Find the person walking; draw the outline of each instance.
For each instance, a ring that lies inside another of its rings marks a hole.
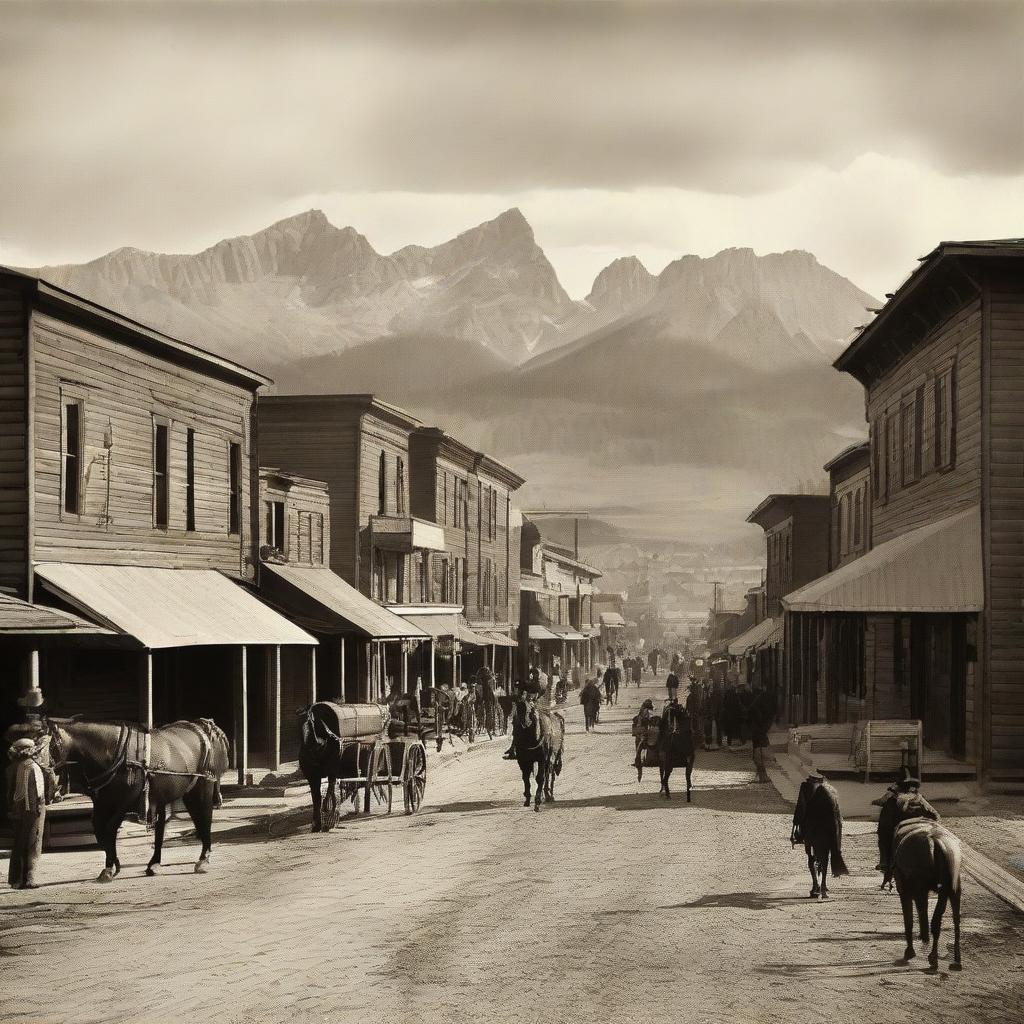
[[[43,770],[35,759],[36,747],[32,739],[23,736],[12,744],[9,753],[10,763],[7,770],[7,808],[13,827],[13,840],[8,879],[10,886],[17,889],[36,889],[35,872],[41,857],[45,818],[45,787]]]
[[[670,672],[666,681],[666,686],[668,693],[668,697],[669,701],[676,701],[678,696],[679,680],[677,676],[674,672]]]
[[[770,782],[766,767],[770,744],[769,731],[773,715],[767,696],[764,692],[754,695],[749,707],[749,721],[752,746],[752,756],[758,783],[766,783]]]
[[[580,694],[580,702],[583,706],[585,719],[585,729],[588,733],[596,726],[598,714],[602,699],[602,695],[595,679],[588,679]]]

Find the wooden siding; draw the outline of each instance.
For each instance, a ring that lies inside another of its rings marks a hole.
[[[43,314],[34,313],[30,326],[33,387],[34,459],[33,560],[219,569],[236,576],[252,576],[251,518],[248,514],[251,482],[249,451],[252,394],[242,387],[231,385]],[[63,511],[61,475],[62,396],[80,398],[83,404],[81,512],[75,516]],[[169,424],[169,504],[167,529],[153,527],[153,416],[165,416]],[[240,533],[229,534],[229,443],[242,444]],[[195,430],[195,531],[186,531],[186,429]]]
[[[832,481],[831,490],[831,512],[829,569],[833,570],[855,560],[870,549],[870,521],[871,517],[870,478],[869,468],[865,467],[856,472]],[[856,524],[858,504],[860,508],[860,535],[857,539]],[[845,532],[847,536],[847,545],[844,553],[842,541]],[[848,506],[851,510],[848,516],[845,511]]]
[[[358,526],[356,510],[356,472],[359,444],[359,410],[326,400],[322,403],[296,402],[256,402],[260,460],[265,466],[327,482],[330,499],[329,536],[329,567],[351,585],[357,585],[356,577]],[[376,498],[376,479],[374,475],[372,495]]]
[[[330,502],[327,489],[308,482],[296,481],[287,487],[260,476],[259,535],[258,548],[268,543],[267,502],[280,502],[284,504],[286,541],[282,553],[289,563],[322,565],[329,564],[330,550]]]
[[[1019,279],[993,282],[986,290],[989,372],[986,376],[989,438],[987,465],[988,635],[988,712],[989,770],[993,778],[1024,778],[1024,288]]]
[[[26,313],[20,292],[0,289],[0,589],[24,598],[27,594],[28,572],[28,487]]]
[[[981,302],[977,300],[968,304],[931,334],[891,371],[869,388],[867,402],[868,421],[873,432],[880,418],[897,411],[902,401],[919,387],[930,385],[936,373],[951,360],[956,359],[954,382],[954,430],[955,458],[952,468],[947,471],[930,470],[929,460],[934,438],[934,422],[929,410],[933,407],[926,396],[923,420],[923,448],[924,464],[922,478],[907,486],[892,483],[873,501],[871,539],[875,547],[903,533],[979,503],[981,499]]]

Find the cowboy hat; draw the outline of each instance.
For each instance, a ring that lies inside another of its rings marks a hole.
[[[17,702],[19,706],[26,708],[37,708],[43,706],[44,700],[41,690],[37,688],[29,689],[26,694],[19,698]]]

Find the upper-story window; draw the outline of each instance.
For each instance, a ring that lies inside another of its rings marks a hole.
[[[69,399],[65,397],[62,401],[62,495],[64,512],[73,515],[80,515],[81,509],[84,404],[80,399]]]
[[[324,561],[324,518],[322,513],[311,513],[311,563],[318,565],[322,565]]]
[[[865,499],[865,491],[863,487],[856,490],[854,501],[854,515],[853,542],[855,550],[860,550],[862,544],[863,530],[863,523]]]
[[[935,467],[940,470],[951,468],[954,462],[955,439],[954,406],[954,366],[951,364],[934,378],[934,439]]]
[[[839,504],[839,546],[840,556],[848,554],[850,547],[849,516],[850,494],[845,494],[841,496]]]
[[[378,478],[378,515],[385,515],[387,511],[387,482],[386,475],[387,471],[386,460],[386,453],[382,450],[379,457]]]
[[[456,477],[453,484],[453,524],[456,528],[462,526],[463,500],[463,490],[464,482]]]
[[[440,483],[441,497],[441,524],[447,524],[449,520],[448,515],[448,472],[440,473],[441,479]]]
[[[239,534],[241,529],[242,489],[242,453],[241,444],[234,442],[229,442],[229,503],[228,528],[229,534]]]
[[[191,532],[196,530],[195,477],[195,430],[189,427],[186,432],[186,530]]]
[[[285,503],[281,501],[267,501],[266,506],[266,534],[265,543],[269,546],[276,549],[284,555],[286,548],[285,512]]]
[[[871,431],[871,469],[874,493],[880,500],[884,500],[886,493],[886,464],[885,417],[879,416],[874,421]]]
[[[168,525],[169,507],[169,478],[170,472],[169,449],[169,440],[170,424],[166,418],[154,415],[153,422],[153,518],[154,526],[161,529],[166,529]]]
[[[405,463],[402,458],[398,457],[396,461],[396,514],[403,517],[406,513]]]

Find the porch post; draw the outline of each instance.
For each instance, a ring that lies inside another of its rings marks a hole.
[[[339,669],[340,691],[339,702],[343,704],[346,702],[346,683],[345,660],[345,637],[341,635],[339,647]]]
[[[435,651],[435,640],[432,638],[426,642],[429,644],[429,679],[431,688],[436,688],[436,674]]]
[[[39,652],[38,648],[34,648],[29,651],[28,662],[29,660],[29,686],[30,690],[41,690],[40,681]]]
[[[274,645],[271,654],[271,687],[272,691],[270,705],[273,718],[271,733],[272,740],[271,761],[271,768],[275,771],[280,770],[281,760],[281,715],[282,705],[281,682],[281,645]]]
[[[141,710],[142,724],[148,729],[152,729],[154,725],[153,686],[153,653],[151,649],[146,649],[142,654],[141,702]]]
[[[310,703],[316,703],[317,699],[317,646],[310,646]]]
[[[400,658],[401,692],[404,694],[409,694],[408,677],[408,654],[406,650],[406,640],[399,640],[401,653]]]
[[[248,703],[247,670],[247,647],[243,644],[239,649],[238,686],[238,700],[235,724],[235,764],[238,774],[238,784],[244,787],[248,766]]]

